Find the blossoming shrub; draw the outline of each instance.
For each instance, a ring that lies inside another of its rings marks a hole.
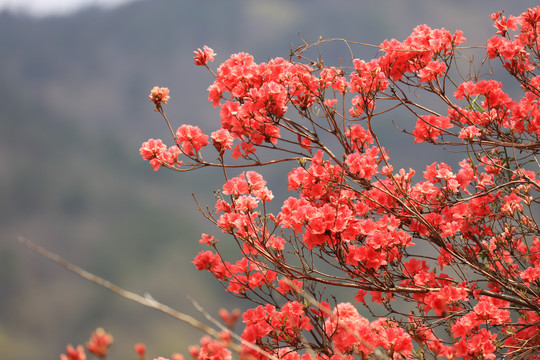
[[[327,359],[449,359],[540,358],[540,233],[536,220],[539,187],[537,154],[540,150],[540,76],[537,69],[540,58],[540,6],[513,17],[498,12],[492,15],[497,32],[485,46],[487,62],[499,62],[523,91],[513,100],[494,77],[460,77],[471,64],[458,61],[465,49],[463,33],[418,26],[404,41],[388,40],[379,45],[378,56],[368,61],[353,58],[350,67],[331,67],[305,58],[308,46],[295,50],[290,59],[276,58],[259,64],[247,53],[233,54],[213,72],[209,64],[216,55],[208,46],[195,52],[195,64],[209,68],[215,79],[208,89],[210,103],[220,111],[220,126],[209,136],[196,126],[182,125],[174,132],[163,110],[169,93],[167,88],[153,88],[150,98],[171,129],[172,146],[153,138],[144,143],[139,151],[155,170],[164,167],[181,172],[206,167],[222,167],[226,178],[213,211],[202,212],[221,232],[221,236],[203,234],[200,240],[203,248],[193,261],[197,269],[210,272],[230,292],[256,304],[240,316],[244,326],[239,339],[226,332],[219,338],[205,338],[189,352],[196,359],[231,359],[233,349],[241,358],[302,360]],[[398,168],[371,125],[390,109],[415,142],[451,147],[465,155],[457,167],[436,161],[418,170]],[[256,167],[289,162],[288,197],[275,213],[268,210],[274,196]],[[239,260],[232,262],[220,256],[219,237],[232,237],[238,245]],[[356,296],[349,298],[333,297],[336,288],[354,289]],[[436,97],[446,110],[441,113],[430,109]],[[430,101],[421,103],[423,93]]]

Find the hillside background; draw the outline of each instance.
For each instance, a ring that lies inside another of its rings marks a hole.
[[[167,139],[167,129],[146,98],[153,85],[170,87],[172,99],[165,109],[174,124],[191,123],[209,132],[218,128],[219,116],[207,101],[206,89],[212,81],[210,74],[192,64],[192,51],[207,44],[217,52],[216,66],[234,52],[249,51],[259,63],[277,56],[287,57],[290,47],[303,43],[299,35],[308,42],[333,37],[378,44],[387,38],[404,39],[417,24],[464,30],[469,45],[482,45],[494,32],[489,15],[498,9],[516,15],[535,4],[531,1],[399,0],[364,1],[238,0],[220,1],[142,0],[111,10],[90,8],[69,16],[37,18],[5,12],[0,13],[0,359],[57,359],[67,343],[86,343],[91,331],[100,325],[116,336],[111,359],[135,359],[133,344],[144,340],[151,358],[176,352],[187,353],[187,345],[198,341],[200,333],[159,313],[123,299],[81,279],[16,243],[19,234],[92,272],[140,294],[147,292],[164,303],[200,318],[186,297],[190,295],[215,316],[219,307],[247,306],[228,296],[210,276],[197,271],[190,262],[201,248],[198,243],[200,232],[216,232],[197,212],[191,194],[196,193],[201,203],[212,205],[212,192],[222,184],[219,172],[203,171],[181,175],[161,170],[156,173],[137,154],[141,143],[150,137]],[[396,167],[407,167],[434,161],[437,154],[410,148],[412,140],[396,132],[390,122],[377,125],[394,146],[389,148]],[[284,197],[283,176],[286,168],[265,169],[272,190]],[[349,58],[344,46],[325,47],[330,63]],[[369,58],[375,55],[372,48],[355,48],[355,56]],[[395,119],[410,128],[411,118]]]

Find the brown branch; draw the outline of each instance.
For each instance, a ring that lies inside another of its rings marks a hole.
[[[147,307],[155,309],[192,326],[217,339],[219,338],[220,332],[202,323],[189,315],[180,312],[164,304],[157,301],[148,294],[142,296],[122,288],[67,261],[58,255],[47,250],[39,246],[19,235],[17,239],[20,243],[42,256],[56,263],[71,272],[81,277],[123,297]],[[245,346],[250,348],[273,360],[278,359],[266,352],[257,346],[246,341],[237,336],[234,337]],[[232,343],[227,345],[236,352],[241,353],[241,348],[239,344]],[[196,308],[200,311],[198,304]]]
[[[19,235],[17,239],[19,242],[35,252],[56,263],[71,272],[79,276],[111,291],[127,299],[138,303],[144,306],[158,310],[176,319],[186,323],[216,338],[219,336],[219,332],[212,328],[202,323],[189,315],[179,312],[168,306],[159,302],[151,297],[150,294],[140,295],[124,289],[110,282],[75,265],[70,263],[58,255],[47,250],[41,247]]]

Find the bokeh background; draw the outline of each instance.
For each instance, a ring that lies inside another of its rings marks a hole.
[[[198,272],[190,262],[202,247],[197,243],[201,232],[216,233],[197,211],[191,193],[195,193],[202,204],[212,204],[214,191],[222,185],[220,173],[206,170],[181,175],[162,170],[155,173],[137,154],[141,143],[150,137],[168,139],[167,129],[146,98],[153,85],[170,87],[172,99],[165,109],[174,124],[191,123],[209,132],[218,128],[219,116],[207,101],[206,89],[213,79],[207,70],[193,66],[192,51],[206,44],[219,53],[214,67],[234,52],[244,51],[253,54],[259,63],[277,56],[288,57],[291,47],[322,38],[340,38],[377,44],[388,38],[404,39],[417,24],[463,30],[469,45],[482,45],[495,31],[488,15],[500,9],[516,16],[537,2],[521,0],[391,0],[369,1],[347,0],[202,0],[115,1],[122,5],[103,7],[96,6],[55,15],[7,10],[0,12],[0,359],[57,359],[67,343],[80,344],[86,342],[92,330],[99,326],[114,334],[115,342],[110,359],[136,359],[133,343],[145,341],[150,358],[186,351],[189,344],[197,342],[201,333],[162,314],[123,299],[72,274],[16,243],[19,234],[96,274],[138,293],[150,293],[153,297],[181,311],[202,318],[187,299],[188,294],[215,316],[219,307],[248,306],[227,295],[210,275]],[[394,130],[391,122],[377,124],[391,141],[390,150],[395,167],[407,167],[437,160],[437,153],[412,147],[413,140]],[[284,177],[287,169],[278,167],[264,170],[273,192],[285,196]],[[350,58],[344,46],[330,46],[323,49],[332,62]],[[369,59],[375,55],[374,48],[356,47],[354,55]],[[407,113],[393,120],[410,129],[414,121]]]

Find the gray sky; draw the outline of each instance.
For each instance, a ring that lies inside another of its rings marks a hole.
[[[68,14],[88,5],[102,5],[108,7],[113,7],[134,0],[0,0],[0,11],[5,9],[14,10],[27,13],[38,16]]]

